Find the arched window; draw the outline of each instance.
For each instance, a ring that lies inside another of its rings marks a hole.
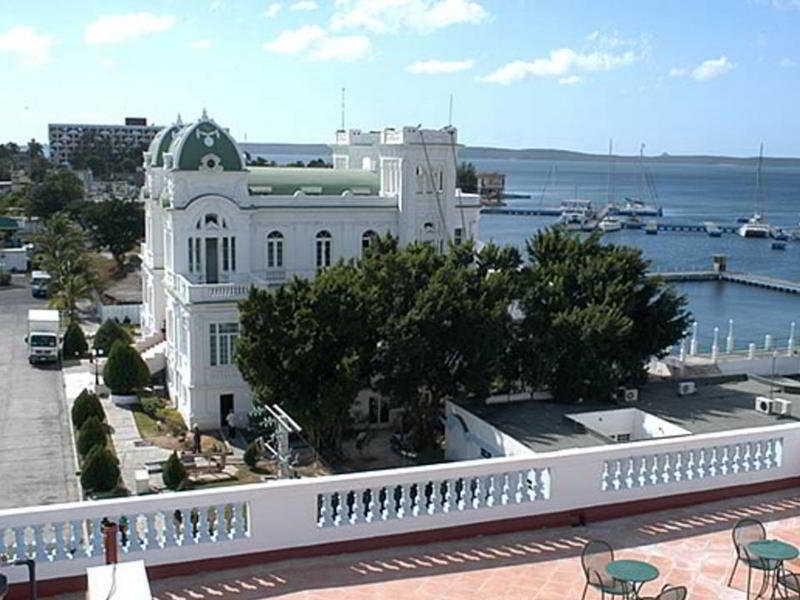
[[[362,160],[362,170],[369,171],[373,170],[372,169],[372,161],[370,157],[363,157]]]
[[[316,265],[318,269],[330,266],[331,262],[332,238],[331,234],[326,230],[322,230],[316,234]]]
[[[279,268],[283,267],[283,251],[284,237],[282,233],[278,231],[273,231],[267,235],[267,268]]]
[[[363,256],[366,251],[377,236],[376,232],[372,230],[367,230],[362,234],[361,245],[361,252]]]

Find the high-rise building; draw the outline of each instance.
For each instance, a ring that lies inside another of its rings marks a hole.
[[[86,152],[96,148],[103,148],[105,152],[110,152],[119,157],[137,153],[147,147],[161,127],[147,124],[147,118],[127,117],[124,125],[106,125],[70,123],[52,123],[48,125],[48,130],[51,160],[59,164],[70,164],[76,154]]]

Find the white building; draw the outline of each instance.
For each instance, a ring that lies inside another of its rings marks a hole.
[[[446,242],[478,237],[479,200],[476,195],[461,194],[455,187],[456,129],[426,130],[410,127],[366,133],[338,131],[333,149],[334,169],[247,167],[231,134],[204,115],[197,121],[186,126],[176,124],[159,132],[145,154],[146,181],[141,194],[146,207],[146,242],[143,247],[143,334],[154,337],[164,330],[166,338],[167,377],[170,394],[188,424],[196,423],[202,428],[219,428],[230,410],[243,418],[250,409],[250,391],[233,363],[233,347],[240,326],[236,302],[245,298],[251,286],[266,288],[280,284],[292,276],[313,277],[318,270],[342,258],[358,257],[373,235],[391,233],[403,244],[422,239],[444,249]]]
[[[147,120],[143,118],[135,118],[127,117],[124,125],[111,125],[68,123],[52,123],[48,125],[49,151],[51,160],[59,164],[68,164],[76,152],[90,149],[92,144],[102,141],[107,143],[113,153],[122,154],[133,149],[141,148],[149,144],[161,127],[154,125],[147,125]]]

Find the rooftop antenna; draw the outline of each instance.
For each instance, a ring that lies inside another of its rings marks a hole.
[[[451,93],[449,97],[449,105],[448,122],[448,126],[452,128],[453,116],[453,94]]]
[[[340,130],[345,132],[345,126],[346,104],[346,91],[345,87],[341,87],[341,119]]]

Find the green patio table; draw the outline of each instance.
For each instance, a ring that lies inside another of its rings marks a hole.
[[[759,597],[766,592],[767,587],[772,580],[771,600],[776,598],[779,592],[779,577],[783,571],[783,565],[784,561],[796,558],[800,555],[800,550],[791,544],[779,540],[769,539],[752,542],[747,545],[747,552],[753,557],[766,561],[769,567],[764,578],[761,589],[757,597]]]
[[[659,572],[656,567],[646,562],[635,560],[617,560],[610,563],[606,566],[607,573],[616,580],[629,584],[631,592],[628,597],[633,598],[639,598],[639,592],[644,584],[655,579],[659,576]]]

